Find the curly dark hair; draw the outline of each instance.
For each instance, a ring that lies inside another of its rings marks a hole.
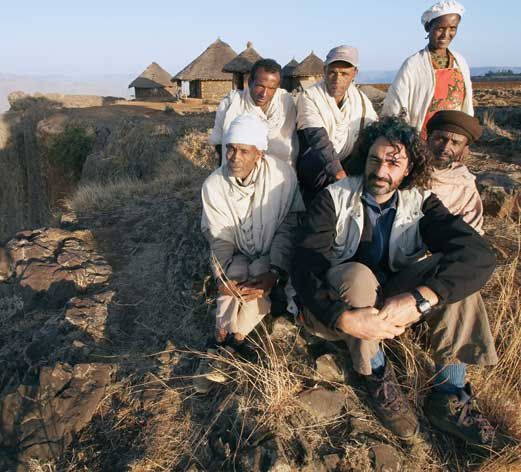
[[[391,116],[372,123],[363,130],[359,138],[358,149],[357,155],[348,164],[348,173],[351,175],[363,175],[369,150],[374,143],[379,137],[383,137],[389,141],[393,145],[401,144],[405,146],[410,168],[409,173],[403,180],[399,188],[404,189],[416,187],[424,189],[429,188],[431,175],[433,168],[434,156],[428,148],[426,143],[419,135],[415,128],[409,125],[403,118],[395,116]]]

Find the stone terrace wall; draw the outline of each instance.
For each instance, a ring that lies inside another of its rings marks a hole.
[[[135,97],[137,100],[142,99],[154,100],[155,99],[171,99],[175,97],[179,88],[175,85],[171,87],[155,88],[135,88]]]
[[[232,81],[231,80],[227,81],[201,81],[201,98],[206,99],[215,99],[220,100],[232,90]]]

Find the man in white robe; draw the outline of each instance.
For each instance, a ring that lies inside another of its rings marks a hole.
[[[297,172],[303,191],[303,196],[307,206],[317,193],[329,184],[346,177],[345,164],[353,152],[360,132],[363,128],[377,119],[377,115],[369,98],[352,83],[358,71],[358,49],[344,45],[332,49],[327,56],[325,64],[325,79],[303,91],[299,98],[297,106],[297,126],[300,145],[300,150],[297,162]]]
[[[286,163],[267,154],[269,133],[267,123],[256,115],[243,114],[237,117],[230,125],[225,137],[227,157],[225,163],[211,174],[203,184],[202,193],[203,212],[202,217],[202,230],[210,245],[213,271],[216,278],[219,294],[217,299],[215,344],[231,346],[240,353],[246,337],[270,310],[269,292],[278,282],[287,280],[293,248],[293,234],[297,224],[297,213],[304,210],[294,170]]]
[[[243,90],[232,90],[221,102],[217,110],[213,131],[209,139],[210,143],[216,147],[216,151],[221,157],[221,163],[226,161],[226,147],[225,136],[231,124],[235,118],[244,113],[255,114],[267,121],[269,129],[267,154],[293,166],[294,166],[298,150],[298,140],[296,134],[296,107],[293,97],[286,91],[280,88],[281,78],[281,66],[275,61],[271,59],[263,59],[258,61],[253,65],[248,83],[248,88]]]

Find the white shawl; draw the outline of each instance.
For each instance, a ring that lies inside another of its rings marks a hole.
[[[382,112],[382,116],[398,115],[404,108],[407,114],[406,119],[410,125],[417,128],[418,132],[421,132],[424,120],[435,92],[435,73],[428,47],[407,58],[402,65],[388,91],[384,102]],[[450,51],[455,60],[455,65],[461,70],[465,84],[465,98],[461,112],[462,111],[472,116],[474,115],[472,99],[472,86],[468,64],[459,53]]]
[[[341,108],[339,108],[334,98],[329,95],[323,79],[302,92],[298,100],[297,113],[297,126],[299,130],[310,128],[325,128],[331,142],[341,161],[351,153],[359,134],[363,112],[363,105],[365,101],[365,112],[364,127],[378,119],[371,102],[366,95],[362,92],[352,83],[346,92]]]
[[[479,234],[483,234],[482,226],[483,222],[483,204],[475,183],[475,176],[470,172],[466,166],[460,163],[454,163],[446,169],[435,169],[432,175],[431,189],[450,212],[455,215],[461,215],[464,221],[474,228]]]
[[[254,176],[246,187],[239,185],[236,178],[232,177],[228,174],[227,166],[223,165],[212,173],[205,181],[202,188],[202,198],[203,208],[201,228],[203,232],[209,232],[212,237],[233,243],[240,252],[251,257],[257,257],[269,254],[274,235],[290,211],[295,201],[298,202],[298,186],[295,172],[289,165],[266,154],[258,163],[254,171]],[[241,220],[239,207],[245,207],[241,200],[247,198],[251,203],[251,220],[252,228],[248,223],[247,233],[241,229],[245,222]],[[251,244],[250,231],[253,235],[253,248]]]
[[[232,90],[229,95],[222,100],[216,113],[215,123],[209,141],[213,145],[222,144],[222,163],[226,163],[226,144],[224,138],[231,124],[236,117],[245,113],[255,114],[267,121],[269,129],[268,142],[268,154],[294,166],[298,152],[298,140],[296,134],[296,107],[293,97],[286,91],[279,88],[274,94],[266,113],[256,105],[251,97],[249,89],[239,90]]]

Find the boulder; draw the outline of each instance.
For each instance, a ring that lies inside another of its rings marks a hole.
[[[334,418],[340,415],[345,403],[345,394],[339,391],[333,391],[322,388],[316,388],[302,392],[298,396],[298,401],[303,406],[306,411],[319,420]]]
[[[277,317],[273,322],[272,326],[272,330],[270,335],[273,340],[287,340],[290,338],[295,336],[298,330],[297,326],[296,326],[287,319],[283,317]]]
[[[92,234],[87,231],[67,231],[55,228],[44,228],[19,233],[4,246],[15,270],[14,276],[0,286],[0,393],[0,470],[25,470],[29,460],[49,461],[61,455],[76,433],[90,421],[109,383],[113,366],[90,362],[90,355],[97,345],[104,342],[108,310],[115,293],[107,288],[112,269],[95,250]]]
[[[95,341],[100,341],[104,338],[105,332],[105,326],[108,314],[108,306],[114,296],[115,292],[108,291],[90,296],[82,297],[73,297],[67,304],[64,316],[65,320],[77,329],[84,333]]]
[[[373,462],[375,472],[399,472],[402,468],[402,462],[399,453],[392,446],[384,444],[379,444],[371,447],[369,454]]]
[[[92,234],[88,231],[76,231],[72,232],[54,228],[44,228],[39,230],[19,232],[16,237],[7,243],[6,248],[12,261],[15,272],[15,282],[23,295],[26,307],[48,305],[56,307],[61,306],[69,299],[88,290],[103,288],[108,282],[112,273],[112,269],[104,259],[94,250]]]
[[[78,364],[73,367],[67,364],[58,363],[54,366],[41,368],[37,384],[20,384],[16,390],[0,398],[0,446],[14,451],[17,460],[23,464],[34,458],[44,462],[61,456],[72,440],[72,436],[89,423],[104,395],[111,378],[112,366],[108,364]],[[26,470],[22,466],[17,470]]]
[[[316,373],[315,380],[324,380],[332,382],[343,382],[344,378],[344,375],[341,368],[338,365],[336,359],[334,355],[329,353],[322,355],[315,360],[316,366]]]
[[[482,172],[476,176],[476,181],[479,192],[483,201],[484,211],[485,214],[496,217],[517,220],[521,212],[521,173],[513,173],[512,175],[490,172]]]

